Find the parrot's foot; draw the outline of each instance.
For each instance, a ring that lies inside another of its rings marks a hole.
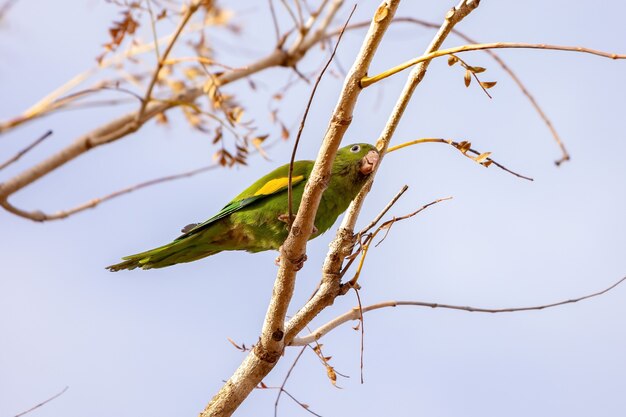
[[[285,257],[290,263],[294,265],[294,270],[299,271],[304,265],[304,264],[308,258],[306,254],[303,254],[302,256],[296,259],[292,259]],[[281,259],[281,255],[280,254],[275,260],[275,265],[279,267]],[[279,252],[282,253],[282,245],[279,249]]]
[[[278,220],[287,224],[288,224],[289,216],[288,214],[282,214],[278,216]]]
[[[289,215],[287,214],[282,214],[278,216],[278,220],[287,224],[288,224]],[[313,224],[312,235],[317,234],[318,230]]]

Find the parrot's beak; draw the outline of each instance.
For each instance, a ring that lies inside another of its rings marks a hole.
[[[361,161],[360,172],[364,175],[368,175],[374,170],[378,163],[379,159],[379,155],[377,151],[371,150],[365,155]]]

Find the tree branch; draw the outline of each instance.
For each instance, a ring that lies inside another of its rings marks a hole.
[[[389,0],[379,6],[361,48],[345,81],[311,174],[307,182],[301,204],[289,234],[281,249],[281,261],[259,342],[255,346],[234,374],[210,402],[200,416],[230,416],[254,387],[272,370],[289,341],[289,336],[284,322],[286,312],[294,290],[297,263],[304,259],[306,244],[312,231],[314,218],[323,192],[327,185],[336,152],[351,120],[356,101],[361,91],[358,82],[366,74],[375,52],[396,11],[400,0]],[[323,281],[317,296],[324,294],[332,299],[340,292],[340,281],[336,277]]]
[[[451,309],[470,312],[493,313],[504,313],[528,311],[541,310],[574,303],[602,295],[612,290],[626,280],[625,276],[618,281],[602,291],[576,298],[543,305],[524,307],[493,309],[425,302],[415,301],[388,301],[375,304],[368,306],[362,308],[362,313],[389,307],[404,306],[410,306]],[[347,322],[353,320],[359,320],[361,313],[359,307],[354,307],[349,311],[321,326],[316,330],[305,336],[294,339],[291,343],[292,346],[305,346],[316,341],[334,329]]]
[[[365,88],[373,84],[412,66],[421,63],[427,62],[439,57],[459,53],[473,51],[495,49],[538,49],[549,50],[584,53],[615,60],[619,60],[626,59],[626,54],[620,54],[592,49],[583,47],[543,44],[498,42],[496,43],[488,43],[472,45],[465,45],[431,52],[403,63],[381,73],[371,77],[364,77],[361,81],[361,86]]]

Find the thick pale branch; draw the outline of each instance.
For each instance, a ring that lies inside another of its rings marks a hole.
[[[360,319],[362,313],[389,307],[404,306],[410,306],[451,309],[471,312],[494,313],[504,313],[541,310],[574,303],[602,295],[612,290],[626,280],[626,277],[624,277],[604,290],[591,294],[576,298],[543,305],[525,307],[503,308],[497,309],[481,308],[469,306],[463,306],[415,301],[387,301],[363,307],[362,311],[357,307],[352,308],[351,310],[321,326],[306,336],[295,338],[291,343],[292,346],[304,346],[316,341],[334,329],[349,321]]]
[[[284,320],[294,289],[296,272],[305,255],[306,244],[312,231],[314,218],[323,192],[327,186],[334,157],[352,117],[352,113],[361,89],[357,83],[366,74],[375,52],[399,4],[399,0],[390,0],[381,4],[378,9],[360,50],[346,79],[325,135],[312,172],[307,182],[301,204],[288,236],[281,249],[281,261],[260,339],[253,350],[231,378],[216,395],[201,414],[202,417],[219,415],[224,416],[230,415],[269,371],[273,368],[289,341],[302,328],[290,336],[287,332],[297,330],[285,326]],[[331,302],[341,289],[338,278],[323,281],[316,297],[325,296]],[[307,323],[298,323],[303,327]]]

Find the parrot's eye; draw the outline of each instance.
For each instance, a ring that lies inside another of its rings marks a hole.
[[[356,145],[352,146],[350,150],[351,152],[356,153],[360,151],[360,147],[359,145]]]

